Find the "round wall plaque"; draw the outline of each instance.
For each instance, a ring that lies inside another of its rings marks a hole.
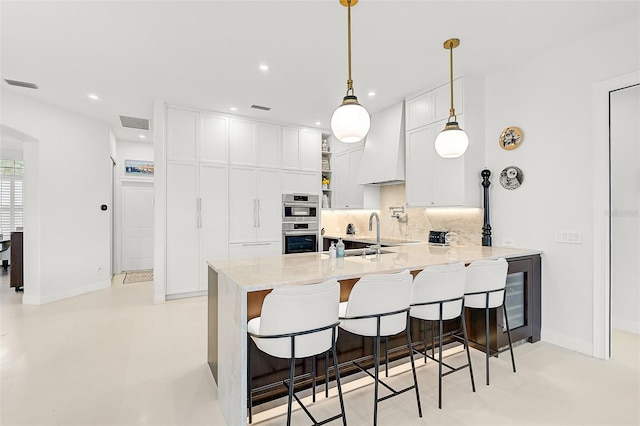
[[[503,149],[508,150],[512,150],[518,147],[522,143],[523,139],[523,133],[521,129],[514,126],[510,126],[503,130],[499,138],[499,144]]]
[[[518,188],[522,183],[523,179],[523,175],[522,170],[517,167],[513,166],[508,166],[502,170],[499,179],[500,183],[504,188],[508,190],[512,190]]]

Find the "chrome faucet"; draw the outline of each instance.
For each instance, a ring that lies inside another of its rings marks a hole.
[[[376,245],[374,246],[369,247],[376,250],[377,248],[377,252],[380,253],[380,247],[381,249],[380,240],[380,220],[378,215],[376,212],[372,212],[369,219],[369,231],[372,231],[373,225],[373,219],[375,216],[376,220]]]

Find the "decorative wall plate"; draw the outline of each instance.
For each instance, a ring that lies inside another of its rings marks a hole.
[[[523,139],[523,133],[521,129],[514,126],[510,126],[503,130],[499,138],[499,143],[502,148],[506,150],[512,150],[518,147],[522,143]]]
[[[523,179],[523,175],[522,170],[517,167],[513,166],[508,166],[502,170],[499,180],[502,187],[508,190],[512,190],[518,188],[522,183]]]

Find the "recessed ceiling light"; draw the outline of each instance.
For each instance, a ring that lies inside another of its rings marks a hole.
[[[368,96],[373,97],[371,96],[375,96],[376,93],[374,91],[370,91],[369,93],[368,91]]]
[[[95,94],[91,93],[87,95],[88,97],[89,98],[93,100],[97,100],[101,99]]]
[[[141,139],[146,139],[146,135],[140,134],[139,137]]]
[[[269,69],[268,65],[262,64],[259,66],[260,70],[264,71],[268,71]]]
[[[321,126],[321,122],[320,121],[316,121],[315,124],[319,126],[320,124]]]
[[[230,107],[229,109],[232,111],[237,111],[237,108],[235,107]]]

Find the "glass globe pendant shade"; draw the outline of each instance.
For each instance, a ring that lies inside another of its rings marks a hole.
[[[469,144],[469,140],[467,134],[461,129],[459,127],[457,122],[453,121],[447,123],[444,130],[440,132],[435,141],[435,150],[442,158],[457,158],[463,155],[466,151]]]
[[[331,120],[331,129],[336,138],[342,142],[347,143],[353,143],[361,141],[367,135],[370,128],[370,117],[367,111],[363,106],[359,104],[356,97],[352,95],[345,96],[343,103],[334,111]]]

